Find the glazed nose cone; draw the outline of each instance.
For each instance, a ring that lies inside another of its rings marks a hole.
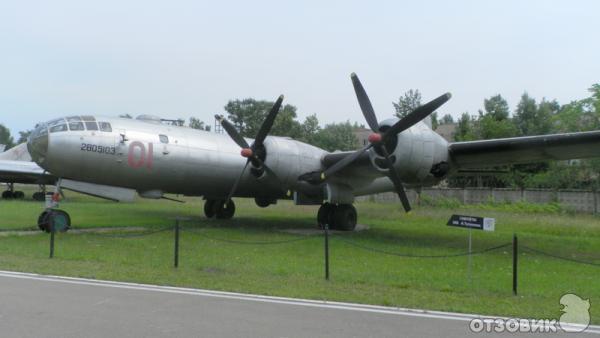
[[[27,145],[29,153],[34,161],[38,164],[43,163],[46,157],[48,149],[48,133],[47,129],[45,125],[41,125],[36,128],[29,137]]]

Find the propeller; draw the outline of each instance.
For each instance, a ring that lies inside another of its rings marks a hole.
[[[245,139],[241,136],[233,124],[220,115],[215,115],[215,117],[221,124],[227,133],[233,140],[237,144],[241,147],[241,155],[247,159],[246,163],[242,171],[234,183],[230,192],[225,202],[228,203],[233,196],[246,169],[251,162],[260,174],[265,171],[274,176],[273,171],[267,167],[264,161],[265,156],[264,141],[272,127],[276,117],[280,109],[284,96],[280,95],[265,118],[252,145],[249,145]]]
[[[357,151],[348,155],[324,171],[305,176],[300,177],[312,183],[321,183],[334,174],[348,166],[369,149],[374,147],[384,156],[389,171],[388,175],[392,182],[406,212],[410,211],[411,209],[405,190],[398,173],[393,166],[393,162],[387,149],[386,150],[385,144],[400,133],[416,124],[428,116],[450,99],[451,94],[447,93],[415,109],[386,130],[380,130],[380,126],[371,103],[366,92],[357,75],[352,72],[351,77],[353,85],[362,113],[369,126],[373,132],[368,138],[369,144]]]

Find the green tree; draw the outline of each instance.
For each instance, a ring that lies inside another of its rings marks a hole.
[[[479,117],[479,119],[477,122],[477,133],[478,139],[491,139],[513,137],[517,135],[517,130],[515,126],[511,121],[507,119],[501,120],[497,120],[491,115],[484,115]]]
[[[274,102],[249,98],[241,100],[230,100],[224,108],[228,114],[228,118],[236,127],[242,136],[247,137],[254,137],[258,134],[259,129],[273,105]],[[302,132],[300,123],[296,121],[297,115],[295,106],[289,104],[282,107],[275,121],[270,134],[278,136],[286,136],[294,138],[298,138],[302,137]]]
[[[31,135],[32,131],[33,130],[27,130],[25,131],[19,131],[19,138],[17,142],[17,144],[19,144],[27,142],[29,136]]]
[[[317,139],[317,135],[320,130],[319,122],[315,113],[311,115],[307,116],[301,126],[302,136],[299,140],[311,144],[315,145]]]
[[[479,110],[479,116],[477,120],[472,122],[474,139],[490,139],[516,136],[517,131],[513,123],[509,119],[509,114],[510,114],[507,102],[501,95],[496,95],[484,100],[484,110]]]
[[[556,100],[549,101],[544,98],[538,105],[535,100],[526,93],[524,93],[515,111],[514,122],[518,130],[520,135],[540,135],[547,134],[555,130],[553,122],[554,120],[554,116],[558,114],[560,107]]]
[[[441,118],[440,123],[441,124],[452,124],[454,123],[454,119],[453,119],[452,115],[448,114],[446,114]]]
[[[6,145],[5,151],[11,148],[15,145],[13,137],[11,135],[10,130],[6,127],[4,125],[0,124],[0,144],[2,144]]]
[[[493,119],[498,121],[505,120],[509,118],[510,112],[508,104],[506,100],[499,94],[494,96],[493,96],[488,99],[484,99],[484,103],[485,115],[490,115]]]
[[[455,141],[468,141],[476,139],[474,131],[473,120],[468,112],[464,112],[461,116],[457,123],[456,130],[454,136]]]
[[[398,102],[394,102],[392,103],[395,109],[396,116],[400,118],[405,117],[409,113],[421,105],[421,95],[418,89],[415,90],[411,89],[409,91],[405,92],[403,96],[399,97]]]
[[[190,117],[188,126],[193,129],[195,129],[209,131],[211,130],[211,126],[206,124],[202,121],[197,118],[193,117]]]
[[[290,137],[296,139],[302,139],[303,135],[302,125],[296,120],[297,116],[297,108],[292,105],[287,104],[282,107],[275,120],[270,134],[277,136],[285,136]]]
[[[336,123],[328,124],[316,133],[315,136],[313,145],[324,149],[328,151],[332,151],[339,150],[344,151],[353,150],[358,147],[358,142],[354,134],[355,126],[348,121],[343,123]]]

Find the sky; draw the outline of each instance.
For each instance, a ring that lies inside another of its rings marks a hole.
[[[193,115],[212,125],[214,113],[224,113],[223,106],[231,99],[251,98],[273,100],[283,93],[287,103],[297,106],[300,120],[315,113],[322,124],[349,120],[364,123],[350,80],[350,72],[356,72],[367,90],[380,120],[393,116],[392,102],[409,89],[419,89],[425,102],[449,91],[454,97],[439,110],[440,116],[448,113],[456,117],[466,111],[475,115],[486,97],[502,93],[513,110],[524,90],[539,100],[543,97],[565,103],[589,96],[587,88],[600,81],[600,46],[598,42],[600,1],[500,0],[480,1],[325,1],[148,1],[39,1],[0,1],[0,123],[9,127],[14,135],[31,128],[38,122],[65,115],[86,114],[113,116],[120,114],[152,114],[167,118],[188,118]]]

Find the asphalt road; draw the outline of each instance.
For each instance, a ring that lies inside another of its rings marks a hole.
[[[436,312],[410,311],[392,308],[340,303],[330,303],[188,289],[54,277],[6,272],[0,272],[0,336],[5,337],[232,337],[447,337],[484,336],[469,331],[469,322],[473,317],[456,314]],[[516,336],[505,332],[496,336]],[[528,333],[520,335],[531,337],[536,335]],[[551,336],[559,337],[565,335],[558,333]]]

